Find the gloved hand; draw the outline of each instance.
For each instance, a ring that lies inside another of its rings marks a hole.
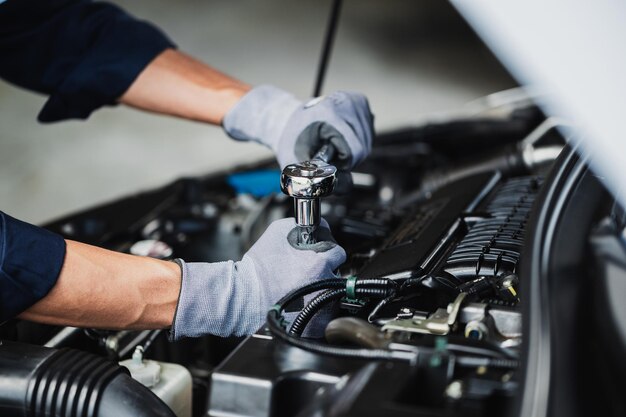
[[[228,135],[234,139],[255,141],[265,145],[273,150],[282,169],[289,164],[311,159],[323,144],[329,141],[334,145],[337,151],[336,158],[333,162],[339,169],[351,169],[370,153],[373,133],[373,117],[370,111],[367,99],[362,94],[339,91],[303,103],[287,92],[269,85],[261,85],[248,92],[226,115],[223,120],[223,126]]]
[[[186,263],[179,261],[182,268],[182,285],[177,308],[170,336],[174,339],[212,334],[222,336],[240,336],[254,333],[265,322],[266,314],[272,305],[291,290],[308,284],[318,279],[335,277],[334,270],[346,260],[346,254],[342,248],[330,240],[322,241],[304,248],[295,248],[294,233],[289,234],[296,226],[293,218],[275,221],[243,257],[241,261],[235,262],[231,261],[215,263]],[[319,232],[327,231],[328,239],[332,239],[324,221]]]

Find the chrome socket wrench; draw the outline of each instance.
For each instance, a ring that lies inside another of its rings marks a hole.
[[[320,204],[320,198],[330,195],[334,189],[337,177],[337,171],[336,167],[327,163],[324,159],[332,157],[333,150],[329,150],[330,145],[325,145],[312,160],[286,166],[283,170],[281,176],[281,190],[286,194],[294,198],[294,204],[295,220],[299,231],[298,236],[298,244],[311,244],[317,242],[316,231],[321,221]]]

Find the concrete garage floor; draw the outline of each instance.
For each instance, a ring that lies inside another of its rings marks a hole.
[[[207,173],[269,156],[269,152],[254,144],[237,143],[228,139],[219,128],[144,113],[122,107],[99,110],[88,122],[74,121],[44,126],[36,122],[36,116],[45,99],[0,82],[0,209],[23,220],[38,223],[99,203],[163,184],[181,176]],[[346,89],[364,92],[369,97],[379,131],[413,124],[426,114],[457,109],[472,100],[489,93],[514,86],[514,82],[479,41],[447,2],[432,0],[346,0],[325,90]],[[161,26],[182,49],[251,84],[271,83],[292,91],[304,99],[311,93],[323,33],[330,4],[329,0],[240,0],[216,1],[114,0],[122,7]]]

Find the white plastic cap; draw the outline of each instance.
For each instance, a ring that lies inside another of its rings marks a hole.
[[[161,365],[155,361],[147,360],[143,360],[143,348],[139,345],[135,350],[131,359],[119,362],[120,365],[126,367],[130,371],[132,378],[136,380],[147,387],[153,387],[159,383],[161,371]]]

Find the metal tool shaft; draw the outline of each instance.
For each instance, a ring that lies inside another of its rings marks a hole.
[[[316,243],[316,231],[321,221],[320,198],[329,195],[333,190],[336,179],[336,168],[326,162],[334,156],[334,149],[332,145],[328,144],[321,147],[312,160],[286,166],[281,175],[281,188],[284,193],[294,198],[294,209],[295,219],[298,230],[298,245]]]
[[[335,148],[330,143],[326,143],[319,149],[317,153],[313,156],[312,161],[320,161],[324,162],[328,164],[332,159],[335,153]]]
[[[294,198],[294,210],[296,223],[299,229],[298,244],[311,244],[316,243],[316,231],[321,219],[320,208],[320,198],[309,199]]]

